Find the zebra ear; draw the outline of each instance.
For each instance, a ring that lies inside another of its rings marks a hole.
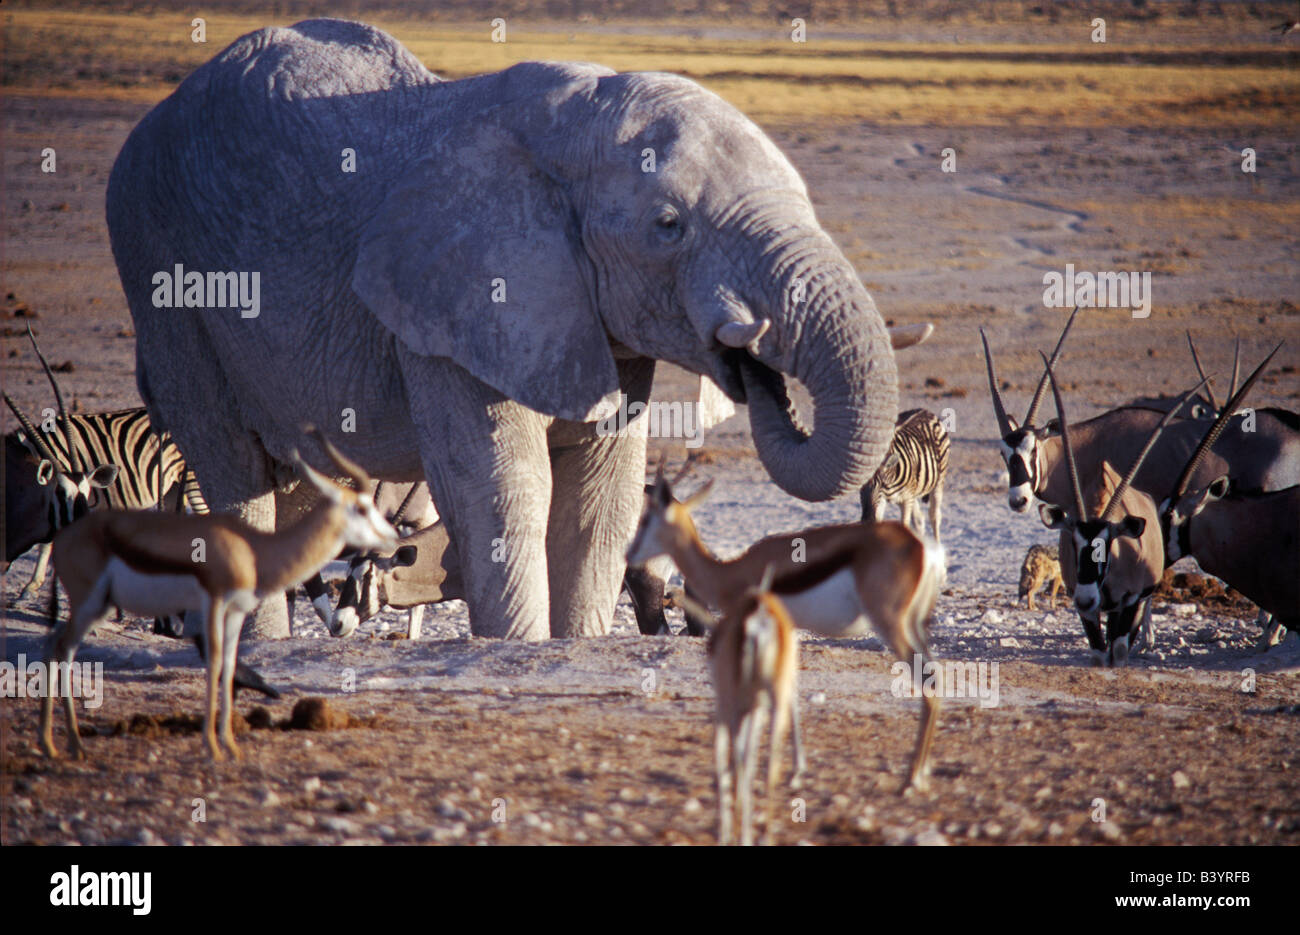
[[[49,484],[54,475],[54,467],[52,462],[47,459],[42,459],[39,464],[37,469],[36,476],[37,482],[42,486]]]

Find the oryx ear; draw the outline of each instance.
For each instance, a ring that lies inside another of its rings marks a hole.
[[[115,464],[110,464],[97,467],[89,476],[89,481],[92,486],[103,489],[109,487],[115,480],[119,472],[119,466]]]
[[[1228,495],[1231,487],[1231,483],[1230,479],[1226,474],[1217,478],[1211,483],[1207,489],[1207,499],[1213,501],[1217,501]]]
[[[1140,538],[1145,529],[1146,521],[1143,517],[1129,516],[1125,517],[1123,521],[1115,525],[1116,535],[1125,536],[1136,539]]]
[[[1058,506],[1051,504],[1044,503],[1039,505],[1040,517],[1046,527],[1052,529],[1060,529],[1067,525],[1067,515],[1065,511]]]
[[[1009,426],[1009,430],[1007,434],[1018,430],[1020,427],[1018,420],[1008,412],[1007,419]]]
[[[49,484],[54,475],[54,467],[51,461],[47,459],[42,459],[39,464],[37,469],[36,476],[37,482],[42,486]]]
[[[408,567],[414,565],[418,557],[418,547],[413,545],[406,545],[398,548],[392,558],[391,567]]]

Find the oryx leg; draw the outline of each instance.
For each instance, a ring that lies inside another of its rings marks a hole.
[[[45,581],[48,564],[52,550],[52,542],[39,544],[37,562],[31,578],[21,591],[18,597],[24,599],[36,593]]]
[[[415,640],[420,638],[423,617],[425,610],[425,605],[421,604],[409,609],[408,616],[407,636],[408,640]]]

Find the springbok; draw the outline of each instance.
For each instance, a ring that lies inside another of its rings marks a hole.
[[[761,540],[735,559],[726,562],[715,557],[701,542],[689,512],[703,501],[712,487],[711,481],[685,502],[676,501],[661,462],[640,525],[626,555],[630,564],[641,564],[663,554],[670,556],[702,603],[733,617],[742,614],[751,589],[772,568],[771,590],[781,601],[796,626],[828,637],[860,636],[873,629],[898,657],[910,664],[917,680],[916,694],[923,699],[922,715],[907,786],[922,791],[928,786],[929,760],[940,700],[922,689],[922,674],[935,671],[928,644],[928,630],[937,593],[945,574],[942,546],[919,537],[900,522],[816,527]]]
[[[1220,437],[1199,467],[1195,483],[1204,484],[1221,474],[1231,474],[1244,490],[1277,490],[1300,483],[1300,416],[1281,410],[1267,410],[1234,414],[1238,424]],[[987,338],[981,330],[990,389],[1001,436],[1000,450],[1009,474],[1008,502],[1013,511],[1025,513],[1034,497],[1048,504],[1068,503],[1072,497],[1059,428],[1034,424],[1049,379],[1044,371],[1022,424],[1008,415],[1000,394]],[[1074,453],[1084,475],[1095,475],[1103,461],[1130,463],[1168,410],[1124,406],[1074,425]],[[1163,497],[1204,431],[1204,421],[1182,418],[1168,427],[1131,484],[1153,498]],[[1077,314],[1077,308],[1066,325],[1048,363],[1054,368],[1062,345]],[[1242,431],[1248,423],[1252,430]]]
[[[71,608],[67,623],[56,628],[46,659],[46,672],[58,671],[67,681],[78,645],[115,605],[140,615],[167,615],[189,610],[203,613],[207,635],[207,705],[203,733],[213,760],[224,758],[218,742],[217,703],[220,686],[220,743],[235,759],[241,756],[231,728],[233,678],[239,637],[244,618],[263,599],[297,585],[335,556],[344,544],[360,549],[390,546],[397,532],[376,509],[366,487],[370,480],[360,467],[343,456],[319,431],[307,426],[304,430],[322,446],[338,470],[357,484],[357,490],[340,488],[293,453],[294,462],[323,497],[293,525],[273,533],[259,532],[235,517],[217,514],[188,515],[143,511],[99,511],[60,531],[54,542],[55,573],[68,592]],[[57,679],[53,676],[43,701],[40,730],[42,747],[48,756],[57,756],[51,731]],[[85,756],[78,732],[73,698],[65,683],[64,694],[69,752],[76,757]],[[51,607],[52,624],[57,622],[57,597]]]
[[[773,837],[770,802],[776,793],[780,767],[780,753],[787,730],[791,731],[794,760],[792,786],[796,786],[806,766],[801,742],[797,706],[798,639],[793,621],[782,602],[770,592],[771,566],[762,581],[732,613],[725,615],[710,634],[707,648],[715,689],[715,736],[714,751],[719,820],[719,845],[732,844],[735,804],[733,790],[738,794],[742,845],[753,844],[753,785],[761,743],[762,720],[765,715],[771,719],[764,817],[765,839],[769,844]]]
[[[1057,411],[1072,497],[1070,510],[1049,502],[1039,506],[1043,524],[1060,532],[1059,553],[1062,572],[1085,630],[1095,665],[1125,666],[1138,627],[1149,628],[1150,598],[1163,576],[1164,552],[1156,506],[1151,497],[1131,485],[1143,462],[1180,407],[1205,381],[1188,393],[1161,419],[1122,479],[1108,460],[1081,478],[1071,440],[1071,432],[1052,367],[1044,357]],[[1095,515],[1091,515],[1083,491],[1086,486]],[[1106,630],[1103,637],[1099,618],[1106,614]]]
[[[1219,578],[1259,605],[1264,650],[1278,640],[1281,629],[1300,629],[1300,485],[1264,493],[1240,492],[1231,478],[1223,474],[1201,488],[1190,485],[1200,463],[1225,426],[1231,413],[1262,370],[1262,364],[1209,428],[1159,508],[1166,549],[1166,561],[1171,564],[1188,555],[1194,557],[1202,570]]]

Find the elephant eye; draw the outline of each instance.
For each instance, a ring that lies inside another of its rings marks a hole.
[[[670,207],[666,207],[658,215],[655,220],[655,229],[656,235],[663,243],[673,243],[681,239],[684,232],[684,225],[676,210]]]

